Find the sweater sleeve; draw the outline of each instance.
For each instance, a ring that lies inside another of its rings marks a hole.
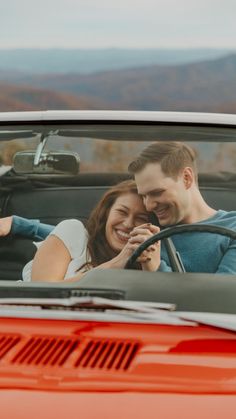
[[[230,244],[227,250],[223,256],[218,266],[216,273],[220,274],[224,273],[229,274],[236,274],[236,242],[235,240],[231,240]]]
[[[13,219],[12,223],[11,232],[12,234],[16,234],[36,240],[44,240],[50,233],[55,227],[55,226],[47,224],[41,223],[39,220],[35,219],[29,219],[13,215]]]
[[[170,266],[162,259],[159,267],[157,271],[164,272],[172,272],[172,270]]]

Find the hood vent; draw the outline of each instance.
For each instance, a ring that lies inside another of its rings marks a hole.
[[[0,335],[0,359],[2,359],[21,339],[19,335]]]
[[[131,365],[140,347],[140,342],[129,340],[98,338],[92,339],[85,336],[81,337],[51,336],[42,336],[38,335],[29,337],[10,334],[0,335],[0,359],[5,365],[18,366],[47,368],[50,367],[65,367],[74,369],[91,369],[89,370],[97,369],[105,371],[126,371]]]
[[[139,348],[139,344],[136,342],[127,342],[115,340],[114,341],[108,340],[101,341],[91,340],[85,347],[75,364],[75,367],[86,368],[92,368],[120,370],[127,370],[135,356]]]
[[[44,366],[63,366],[69,357],[79,345],[79,340],[75,340],[71,339],[55,337],[56,338],[44,337],[32,337],[25,345],[17,354],[12,361],[13,364],[31,365]]]

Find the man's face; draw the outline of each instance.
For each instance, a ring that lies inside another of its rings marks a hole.
[[[186,222],[191,210],[190,201],[190,196],[186,173],[181,173],[176,179],[166,176],[162,171],[159,163],[148,163],[146,167],[141,171],[135,174],[135,180],[137,185],[138,193],[143,197],[143,201],[147,211],[154,212],[158,218],[160,225],[164,226],[173,225]]]

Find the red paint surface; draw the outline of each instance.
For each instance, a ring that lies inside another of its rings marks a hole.
[[[88,322],[14,319],[1,319],[0,324],[0,396],[1,416],[10,419],[25,419],[34,417],[47,419],[76,418],[137,418],[192,418],[236,418],[236,334],[203,326],[199,327],[120,324]],[[121,345],[134,344],[138,347],[127,369],[121,368],[123,362],[116,363],[110,354],[104,368],[99,363],[99,353],[95,351],[87,363],[77,364],[84,350],[91,341],[101,349],[105,343]],[[25,349],[32,339],[36,342],[41,339],[42,343],[53,341],[56,349],[57,342],[72,343],[71,350],[61,357],[52,358],[48,349],[38,346],[39,350],[34,353],[33,348],[28,354]],[[7,337],[10,342],[15,342],[12,347],[7,347]],[[108,367],[111,358],[114,362]]]

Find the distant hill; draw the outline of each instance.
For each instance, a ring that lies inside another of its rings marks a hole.
[[[116,70],[84,75],[73,73],[68,74],[28,75],[20,74],[15,79],[11,73],[8,78],[6,73],[0,73],[0,79],[7,81],[9,90],[9,79],[15,82],[13,100],[21,100],[23,108],[27,98],[28,106],[40,106],[46,109],[63,109],[76,109],[127,109],[160,110],[196,111],[219,112],[236,112],[236,85],[235,81],[236,67],[236,54],[232,54],[225,57],[195,63],[167,66],[151,66],[120,70]],[[12,96],[11,89],[5,95],[5,105],[10,106],[9,101]],[[0,88],[0,94],[3,95],[4,87]],[[4,107],[4,99],[1,106]]]
[[[154,65],[174,65],[186,63],[196,62],[208,59],[215,59],[219,57],[224,56],[232,52],[226,49],[211,49],[207,48],[203,49],[127,49],[111,48],[109,49],[10,49],[6,50],[0,49],[0,71],[8,73],[8,76],[24,73],[34,74],[65,73],[74,73],[85,74],[108,70],[125,69],[135,67]]]
[[[35,88],[24,85],[20,86],[8,85],[0,83],[0,111],[6,111],[41,110],[46,109],[50,110],[61,109],[94,109],[94,105],[98,109],[110,106],[105,102],[99,100],[98,102],[96,98],[77,97],[70,94],[62,93],[43,89]]]

